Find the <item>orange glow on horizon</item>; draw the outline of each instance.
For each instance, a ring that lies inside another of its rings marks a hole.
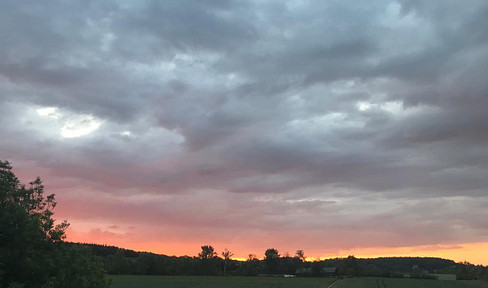
[[[324,258],[346,257],[349,255],[353,255],[358,258],[398,257],[435,257],[453,260],[456,262],[461,262],[466,261],[476,265],[488,265],[488,253],[483,251],[488,251],[488,242],[482,243],[464,243],[453,245],[416,246],[408,247],[400,247],[390,248],[386,247],[368,248],[364,248],[352,250],[342,250],[339,255],[333,256],[329,255]]]
[[[488,242],[482,243],[464,243],[452,245],[417,246],[407,247],[383,247],[361,248],[340,250],[338,253],[324,253],[319,251],[305,250],[306,257],[307,261],[323,260],[333,258],[342,258],[352,255],[358,258],[401,257],[434,257],[448,259],[458,262],[467,261],[476,265],[488,265],[488,253],[483,251],[488,251]],[[71,231],[68,235],[67,241],[99,244],[112,246],[139,251],[143,251],[172,256],[196,256],[200,251],[200,246],[208,244],[213,246],[220,257],[220,253],[225,247],[235,254],[232,259],[243,261],[247,259],[251,249],[240,249],[220,243],[186,242],[171,242],[129,241],[123,238],[107,238],[102,235],[94,238],[93,235]],[[264,251],[255,251],[251,254],[255,254],[258,259],[263,259],[264,255]],[[293,252],[288,253],[293,257]]]

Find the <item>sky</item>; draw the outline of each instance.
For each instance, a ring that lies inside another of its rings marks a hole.
[[[304,250],[309,259],[343,256],[435,256],[488,265],[488,39],[488,1],[452,1],[211,1],[5,1],[0,4],[0,159],[9,160],[23,183],[40,176],[44,181],[47,193],[56,193],[55,219],[70,221],[67,240],[107,244],[171,255],[197,255],[201,245],[212,244],[219,253],[226,247],[241,259],[252,253],[262,258],[267,248],[277,248],[281,254]]]

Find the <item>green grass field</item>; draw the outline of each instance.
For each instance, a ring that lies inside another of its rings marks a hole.
[[[227,277],[183,276],[128,276],[130,275],[119,276],[111,275],[112,281],[111,288],[158,288],[162,287],[175,288],[297,288],[301,287],[308,288],[324,288],[330,285],[336,279],[326,278],[282,278],[260,277]]]
[[[352,278],[339,281],[333,288],[475,288],[488,288],[488,281],[464,281],[442,280],[433,280],[413,279],[403,278],[405,279],[393,278]]]
[[[454,274],[433,274],[438,277],[438,280],[456,280],[456,275]]]
[[[326,288],[336,280],[329,278],[280,278],[258,277],[215,277],[193,276],[128,276],[130,275],[118,276],[112,275],[112,288],[161,288],[165,287],[172,288],[303,288]],[[464,281],[442,280],[403,279],[381,278],[351,278],[338,281],[332,288],[488,288],[488,281]]]

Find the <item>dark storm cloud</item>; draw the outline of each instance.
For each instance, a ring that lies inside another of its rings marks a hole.
[[[395,227],[410,222],[411,204],[422,198],[427,204],[415,213],[438,219],[458,219],[458,210],[481,209],[469,199],[475,197],[486,201],[488,154],[486,149],[488,130],[488,51],[488,5],[484,2],[373,1],[368,3],[293,1],[109,1],[78,4],[59,1],[37,2],[5,1],[0,10],[0,31],[3,35],[0,47],[0,119],[1,127],[0,156],[16,162],[33,164],[53,178],[52,184],[61,183],[113,195],[170,195],[174,204],[180,204],[178,197],[207,191],[200,201],[210,203],[216,194],[228,201],[237,198],[243,207],[268,207],[271,214],[291,210],[279,224],[263,222],[270,227],[285,227],[283,223],[296,221],[296,226],[305,225],[310,216],[293,212],[309,209],[319,213],[332,208],[330,217],[346,223],[342,235],[348,235],[347,228],[354,228],[359,218],[348,218],[333,208],[375,194],[388,206],[403,198],[405,202],[395,213],[356,207],[368,220],[380,217],[386,230],[395,232],[382,244],[391,245],[402,238]],[[485,239],[484,223],[472,229],[469,218],[460,217],[458,221],[470,242]],[[442,239],[460,240],[456,233],[436,229],[438,236],[416,238],[410,244],[431,244]],[[188,210],[161,215],[157,208],[140,205],[130,215],[146,211],[155,218],[177,219]],[[226,225],[252,214],[253,222],[267,217],[250,208],[221,225]],[[444,197],[466,197],[455,209],[441,201]],[[427,211],[436,203],[445,207],[444,214],[431,216]],[[64,137],[81,127],[92,129],[77,138]],[[310,202],[290,205],[281,203],[288,197]],[[331,197],[336,204],[323,206],[314,200],[325,201]],[[42,107],[56,107],[55,112],[36,112]],[[205,222],[197,225],[209,225],[217,216],[210,214]],[[436,225],[435,221],[421,226],[427,231]],[[100,210],[104,203],[85,204]],[[310,229],[329,228],[315,222]],[[279,202],[262,202],[261,195]],[[378,243],[383,234],[368,238]],[[189,226],[194,219],[182,217]],[[100,212],[100,217],[112,217]]]
[[[133,41],[143,39],[142,45],[145,38],[153,38],[154,44],[152,48],[154,53],[153,57],[158,59],[160,54],[164,54],[169,48],[171,52],[197,50],[224,51],[245,45],[255,35],[253,27],[243,21],[241,12],[246,13],[242,6],[247,5],[238,1],[185,1],[171,2],[149,1],[142,5],[135,4],[136,10],[120,10],[115,20],[121,24],[119,32],[124,35],[127,31],[133,32],[123,37],[131,50],[136,50],[133,45],[139,45]],[[120,45],[121,51],[125,51],[124,45]]]

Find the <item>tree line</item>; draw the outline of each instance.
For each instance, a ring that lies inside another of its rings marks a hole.
[[[269,248],[264,253],[262,259],[251,253],[245,261],[239,261],[226,256],[233,254],[226,249],[219,254],[211,245],[201,245],[201,252],[194,256],[168,256],[145,252],[136,252],[132,250],[122,249],[112,246],[89,244],[73,244],[69,245],[84,245],[91,248],[94,253],[102,258],[106,271],[110,274],[165,275],[232,275],[236,276],[279,275],[287,274],[305,277],[336,276],[357,276],[406,277],[431,279],[435,279],[434,274],[457,274],[459,279],[485,279],[488,274],[488,267],[472,265],[468,263],[457,263],[447,259],[428,257],[389,257],[366,259],[359,259],[351,255],[345,258],[336,258],[321,260],[307,261],[303,250],[297,250],[293,256],[285,252],[282,256],[277,249]],[[325,268],[335,268],[334,273],[326,272]]]
[[[488,266],[478,265],[474,265],[466,261],[461,263],[457,263],[457,267],[456,278],[458,280],[488,280]]]

